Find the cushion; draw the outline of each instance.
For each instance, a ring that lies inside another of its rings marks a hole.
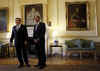
[[[66,39],[65,44],[66,46],[67,44],[68,48],[73,48],[74,47],[74,43],[70,41],[67,41]]]
[[[94,42],[91,40],[79,39],[74,39],[72,40],[66,40],[65,43],[68,47],[68,48],[72,49],[70,48],[75,49],[94,49],[95,47]]]

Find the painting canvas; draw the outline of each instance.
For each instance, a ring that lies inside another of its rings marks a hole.
[[[32,5],[25,5],[25,23],[27,26],[31,26],[34,25],[34,21],[33,20],[35,15],[37,15],[41,17],[42,20],[43,16],[43,8],[42,4],[34,4]]]
[[[66,3],[67,13],[67,15],[66,13],[68,23],[67,28],[69,30],[76,31],[87,30],[88,29],[87,16],[87,3],[85,2],[83,3]]]
[[[0,9],[0,32],[7,32],[8,19],[8,9],[6,8],[2,9]]]

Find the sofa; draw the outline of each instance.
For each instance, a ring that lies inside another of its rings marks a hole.
[[[65,44],[67,49],[66,52],[68,56],[73,53],[78,52],[76,53],[80,53],[80,59],[82,59],[82,54],[86,52],[89,53],[93,53],[94,55],[95,60],[96,58],[96,50],[94,41],[92,40],[78,39],[73,39],[71,40],[65,40]]]

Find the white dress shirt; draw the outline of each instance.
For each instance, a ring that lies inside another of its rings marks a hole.
[[[16,24],[16,30],[18,31],[21,25],[22,24],[18,24],[17,26]]]

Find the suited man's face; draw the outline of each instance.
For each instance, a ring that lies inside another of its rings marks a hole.
[[[40,20],[41,19],[37,16],[34,17],[35,22],[39,22]]]
[[[16,24],[21,24],[21,20],[20,19],[16,19]]]

